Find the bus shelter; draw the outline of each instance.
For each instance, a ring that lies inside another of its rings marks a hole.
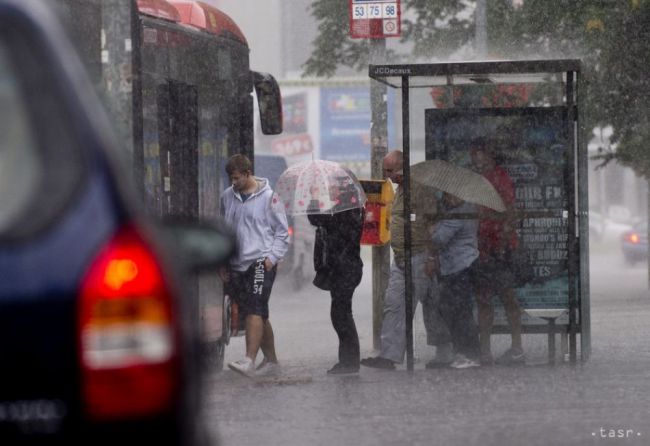
[[[567,355],[571,362],[587,359],[590,351],[587,170],[586,145],[580,143],[579,102],[580,60],[571,59],[557,60],[494,61],[393,65],[369,65],[369,76],[393,89],[401,89],[401,119],[404,187],[405,250],[407,369],[413,370],[413,312],[412,275],[410,259],[410,221],[415,218],[410,209],[411,166],[419,161],[440,159],[461,167],[473,168],[469,152],[470,143],[479,139],[488,143],[499,165],[507,172],[514,186],[514,202],[507,211],[509,220],[515,222],[518,242],[518,274],[528,270],[527,278],[517,281],[515,293],[522,310],[522,333],[527,334],[547,334],[549,362],[554,363],[556,358],[556,335],[561,334],[563,359]],[[499,300],[494,297],[496,312],[492,334],[509,333],[509,326]]]

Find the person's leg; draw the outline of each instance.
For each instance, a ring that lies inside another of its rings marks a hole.
[[[274,342],[274,334],[270,320],[267,319],[264,323],[263,333],[260,347],[264,355],[264,361],[274,363],[278,362],[275,349]]]
[[[457,351],[472,360],[478,360],[480,356],[480,350],[479,335],[473,313],[474,298],[474,287],[472,281],[470,267],[462,272],[455,275],[450,287],[454,296],[455,310],[455,325],[458,342],[458,346]]]
[[[341,365],[355,369],[359,369],[360,355],[360,351],[358,335],[352,311],[352,300],[354,288],[341,288],[335,287],[331,292],[332,297],[330,314],[333,327],[335,330],[339,339],[338,361]]]
[[[478,320],[481,354],[485,356],[491,356],[491,339],[490,341],[494,317],[494,308],[492,302],[492,296],[489,290],[484,288],[478,288],[476,291],[476,297],[478,313]]]
[[[451,336],[448,328],[440,312],[440,291],[437,278],[427,276],[425,272],[426,254],[421,260],[421,267],[418,261],[414,261],[414,282],[415,294],[417,298],[422,304],[423,321],[427,335],[427,344],[436,346],[436,359],[446,362],[447,360],[451,360],[452,354]]]
[[[241,329],[245,329],[246,351],[245,356],[242,360],[231,362],[227,365],[230,369],[248,376],[252,376],[254,372],[254,364],[261,337],[260,330],[256,328],[255,314],[249,314],[251,307],[250,294],[248,285],[249,277],[249,271],[243,272],[233,271],[228,286],[228,290],[238,305],[238,320],[242,322]],[[253,345],[258,344],[257,350]]]
[[[246,318],[246,331],[245,335],[246,343],[246,356],[250,358],[254,362],[261,346],[264,333],[264,321],[260,315],[250,314]]]
[[[251,291],[247,298],[246,339],[246,356],[250,358],[254,362],[259,351],[263,346],[265,357],[272,362],[277,362],[277,358],[275,353],[274,338],[272,327],[269,321],[269,301],[276,273],[275,267],[267,272],[264,266],[264,259],[260,258],[255,263],[247,272],[247,276],[246,280],[250,281]],[[270,356],[266,355],[267,351]]]
[[[500,297],[504,307],[511,329],[511,348],[519,351],[523,351],[522,344],[522,335],[521,310],[515,295],[513,288],[508,288],[501,290]]]
[[[485,360],[491,359],[491,334],[494,320],[493,289],[491,285],[495,280],[498,281],[498,277],[495,277],[492,271],[491,260],[487,259],[485,260],[480,260],[475,273],[475,290],[477,307],[478,325],[481,353]]]
[[[397,363],[401,363],[404,358],[406,344],[405,333],[405,297],[404,272],[397,265],[393,264],[390,271],[389,283],[385,294],[383,310],[383,317],[380,340],[381,338],[381,344],[379,356]]]
[[[457,325],[456,308],[453,290],[451,287],[451,279],[447,276],[442,276],[439,281],[440,296],[439,305],[439,310],[443,320],[449,331],[454,350],[458,349],[459,334]]]

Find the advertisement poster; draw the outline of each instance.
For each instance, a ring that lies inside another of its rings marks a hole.
[[[321,92],[320,117],[321,141],[320,150],[322,159],[336,161],[370,161],[370,128],[371,114],[369,88],[365,87],[344,87],[342,88],[322,88]]]
[[[489,141],[496,154],[497,163],[509,174],[515,188],[515,209],[518,215],[517,228],[520,249],[528,258],[534,272],[534,279],[515,291],[523,308],[568,308],[568,219],[567,188],[572,186],[565,181],[569,148],[564,137],[566,109],[559,107],[541,108],[491,108],[467,110],[447,109],[430,109],[426,111],[426,159],[443,159],[465,167],[472,168],[468,148],[471,141],[477,137]],[[508,324],[502,311],[496,314],[495,324]],[[531,320],[524,316],[523,323],[546,323],[540,319]],[[558,319],[558,323],[567,323],[568,317]],[[501,304],[495,299],[498,310]]]

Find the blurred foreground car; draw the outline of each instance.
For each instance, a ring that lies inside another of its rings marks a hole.
[[[201,416],[201,378],[198,311],[189,272],[209,267],[212,272],[227,259],[235,247],[231,236],[215,226],[179,223],[163,225],[143,218],[129,181],[130,170],[114,157],[122,149],[115,144],[94,93],[60,27],[43,3],[32,0],[0,0],[0,445],[33,444],[115,444],[196,445],[208,442]]]
[[[634,225],[630,230],[626,231],[622,234],[621,243],[622,250],[626,263],[633,265],[638,262],[643,261],[647,261],[648,255],[648,221],[643,221]]]

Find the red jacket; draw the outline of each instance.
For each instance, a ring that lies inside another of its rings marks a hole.
[[[479,247],[479,253],[482,258],[489,255],[498,254],[501,248],[507,248],[514,249],[518,246],[518,242],[516,234],[513,229],[511,239],[506,243],[504,239],[504,221],[485,218],[479,221],[478,237]],[[506,171],[498,165],[492,170],[483,174],[486,179],[493,185],[501,197],[507,210],[511,210],[514,206],[515,198],[514,186],[511,179]]]

